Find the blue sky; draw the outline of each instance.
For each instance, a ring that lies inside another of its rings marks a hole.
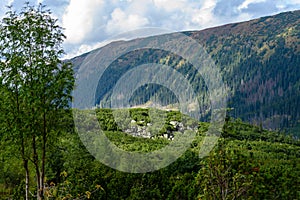
[[[65,28],[65,33],[67,37],[64,46],[68,58],[75,56],[93,49],[102,45],[112,36],[136,29],[148,27],[154,27],[167,29],[171,31],[194,30],[201,30],[205,28],[212,27],[228,23],[250,20],[251,19],[271,15],[282,12],[300,9],[300,0],[28,0],[32,4],[43,3],[51,9],[54,17],[58,18],[61,26]],[[1,0],[0,7],[0,17],[3,17],[6,10],[5,5],[13,4],[15,8],[21,8],[25,1],[17,0]]]

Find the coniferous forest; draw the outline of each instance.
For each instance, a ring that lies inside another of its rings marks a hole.
[[[258,125],[262,124],[266,129],[298,133],[299,123],[299,89],[300,71],[299,30],[299,11],[293,11],[240,23],[231,24],[199,31],[188,31],[183,33],[201,44],[212,58],[222,74],[224,83],[229,87],[228,107],[231,108],[230,116]],[[206,85],[201,75],[197,74],[191,64],[183,58],[172,53],[156,49],[140,49],[121,56],[112,63],[105,71],[99,82],[95,97],[95,105],[102,107],[108,107],[113,89],[118,79],[129,70],[146,63],[165,64],[175,69],[187,77],[195,89],[201,104],[207,104],[209,98]],[[150,101],[157,101],[161,106],[178,103],[176,96],[165,87],[153,84],[147,84],[137,90],[131,98],[131,105],[137,105],[144,104]],[[90,54],[101,52],[102,47],[90,53],[84,54],[70,60],[73,64],[76,73],[81,65]],[[110,49],[127,47],[127,42],[120,41],[109,44]],[[202,120],[208,121],[208,116],[203,116]],[[160,41],[150,40],[154,44]]]
[[[82,109],[78,119],[91,131],[83,133],[75,126],[74,117],[78,110],[71,107],[72,93],[79,68],[87,54],[65,61],[59,59],[64,52],[62,44],[65,39],[63,30],[51,16],[51,11],[41,4],[37,7],[26,4],[21,12],[17,12],[11,7],[1,22],[0,29],[0,177],[0,199],[110,199],[287,199],[300,199],[300,156],[299,123],[300,81],[299,11],[289,12],[245,22],[199,31],[183,32],[203,45],[219,67],[230,94],[226,116],[216,145],[204,158],[198,155],[211,126],[209,112],[204,114],[196,121],[175,108],[180,102],[170,89],[154,84],[147,84],[134,91],[129,103],[135,108],[117,109],[108,108],[113,87],[118,79],[128,70],[147,62],[165,64],[170,66],[185,76],[199,93],[198,99],[203,105],[203,109],[209,109],[209,94],[204,80],[183,57],[161,50],[143,49],[131,52],[120,57],[107,69],[99,81],[96,92],[94,108],[96,119],[106,137],[118,148],[124,151],[146,153],[164,148],[185,134],[187,130],[195,131],[195,138],[184,153],[176,161],[161,169],[145,173],[129,173],[116,170],[102,163],[89,152],[80,135],[90,136],[99,134],[94,127],[94,122],[90,121],[91,109]],[[153,101],[159,105],[154,109],[145,106]],[[154,120],[163,122],[161,127],[155,126]],[[152,111],[162,118],[153,119]],[[120,121],[124,121],[129,126],[121,127]],[[109,44],[115,46],[124,42]],[[123,117],[127,114],[130,118]]]

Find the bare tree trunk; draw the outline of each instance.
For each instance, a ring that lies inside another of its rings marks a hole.
[[[21,112],[20,108],[19,95],[19,91],[17,86],[18,84],[15,85],[16,94],[16,98],[17,114],[17,130],[18,130],[20,131],[19,133],[21,136],[21,156],[23,161],[23,165],[25,172],[25,200],[29,200],[29,183],[30,179],[28,163],[28,159],[25,155],[25,142],[23,132],[21,131],[21,121],[19,117],[19,115]]]
[[[24,138],[22,134],[21,139],[21,153],[23,162],[23,166],[25,171],[25,200],[29,200],[29,178],[30,180],[29,171],[28,162],[28,158],[25,157],[25,147]]]
[[[32,139],[33,156],[33,162],[35,167],[36,175],[37,191],[37,200],[41,200],[42,198],[41,191],[42,193],[41,186],[41,182],[40,184],[41,178],[40,171],[39,169],[38,156],[36,144],[36,139],[35,134],[33,134]]]
[[[23,164],[25,171],[25,200],[29,200],[29,174],[28,161],[27,159],[23,159]]]
[[[41,196],[43,200],[44,198],[44,185],[45,169],[46,155],[46,151],[47,135],[47,130],[46,125],[47,127],[46,118],[46,112],[44,112],[43,117],[43,134],[42,151],[42,163],[41,170],[40,181],[41,191],[42,189],[41,193],[42,194]]]

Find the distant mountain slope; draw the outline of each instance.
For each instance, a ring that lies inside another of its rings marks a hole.
[[[230,91],[230,95],[228,107],[233,108],[229,115],[257,124],[262,124],[265,128],[287,130],[299,135],[300,127],[300,34],[300,11],[294,11],[279,14],[274,16],[260,18],[246,22],[230,24],[200,31],[194,31],[182,32],[197,41],[204,46],[222,72],[224,81],[228,84]],[[105,71],[106,74],[99,81],[95,99],[95,104],[99,104],[106,105],[109,101],[110,95],[117,80],[128,70],[143,63],[152,62],[168,64],[181,73],[186,75],[191,82],[197,87],[199,94],[203,94],[199,99],[207,99],[207,90],[201,77],[196,75],[189,64],[180,64],[182,58],[163,51],[140,50],[129,53],[121,57],[113,63],[111,68]],[[134,93],[132,100],[133,104],[143,104],[154,99],[163,105],[168,104],[173,104],[178,102],[173,93],[166,88],[150,84],[142,87]],[[89,53],[71,59],[76,72]],[[121,45],[126,42],[117,42],[109,45]]]

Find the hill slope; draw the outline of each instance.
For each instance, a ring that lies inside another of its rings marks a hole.
[[[218,143],[207,157],[199,158],[199,152],[210,124],[200,121],[197,134],[187,151],[177,160],[170,165],[159,170],[147,173],[127,173],[115,170],[101,163],[89,153],[76,132],[64,132],[57,138],[55,143],[49,145],[48,164],[46,172],[47,182],[47,198],[52,199],[150,199],[285,199],[299,199],[300,195],[299,177],[300,173],[300,141],[280,133],[267,131],[240,121],[227,118],[225,125],[222,131],[222,138],[219,138]],[[22,174],[22,160],[13,153],[16,147],[8,144],[6,140],[0,140],[0,166],[1,170],[0,177],[0,199],[23,199],[24,183]],[[171,141],[164,138],[151,139],[134,137],[119,131],[111,119],[113,110],[105,109],[99,109],[97,113],[100,124],[105,121],[104,131],[109,140],[121,149],[131,152],[152,152],[168,145]],[[144,120],[147,109],[130,109],[137,121]],[[88,127],[92,124],[88,117],[81,118]],[[173,112],[172,117],[177,117],[177,113]],[[32,171],[34,166],[30,165]],[[31,185],[36,184],[31,181]],[[90,133],[94,134],[93,129]]]
[[[203,45],[221,71],[224,81],[228,86],[230,91],[230,95],[228,103],[228,107],[233,108],[229,115],[256,124],[260,124],[267,128],[271,129],[288,130],[298,135],[300,111],[300,11],[293,11],[240,23],[231,24],[199,31],[182,32],[191,37]],[[124,55],[114,62],[101,78],[98,85],[95,98],[95,104],[100,104],[106,107],[109,105],[112,90],[118,79],[127,71],[139,65],[151,62],[163,64],[167,64],[188,77],[188,80],[197,86],[198,94],[203,94],[200,99],[208,101],[207,89],[202,78],[194,74],[189,64],[180,64],[181,58],[168,52],[157,50],[144,50],[134,51]],[[156,85],[149,84],[142,87],[135,92],[131,100],[133,105],[143,104],[150,101],[155,101],[162,105],[175,104],[179,102],[173,93],[166,88]],[[88,53],[71,60],[76,71],[78,70],[84,60],[90,54]],[[108,45],[121,46],[127,42],[116,42]],[[207,115],[202,118],[208,120]],[[100,49],[94,51],[100,51]]]

